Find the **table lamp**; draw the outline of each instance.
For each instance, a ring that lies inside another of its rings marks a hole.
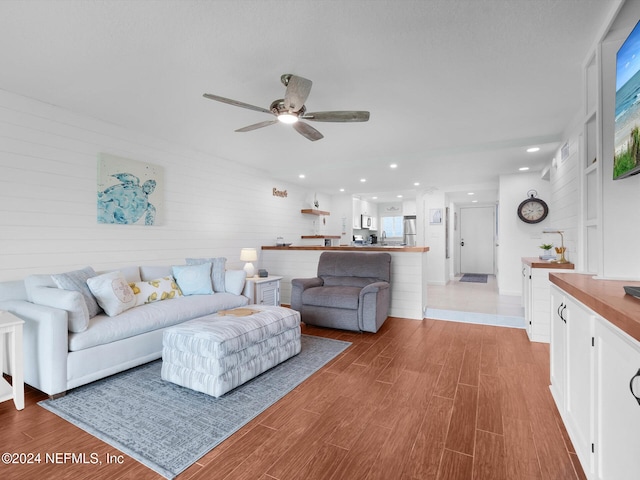
[[[255,268],[252,262],[257,261],[257,253],[255,248],[241,248],[240,260],[246,262],[244,268],[243,268],[246,273],[248,278],[255,277]]]

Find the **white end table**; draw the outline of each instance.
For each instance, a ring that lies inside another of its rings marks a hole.
[[[269,276],[267,277],[251,277],[246,279],[243,295],[248,296],[250,304],[269,305],[280,306],[280,282],[283,277],[281,276]]]
[[[12,384],[10,384],[0,375],[0,403],[12,399],[18,411],[24,409],[23,349],[23,327],[24,321],[7,311],[0,311],[0,355],[0,374],[4,372],[5,348],[5,344],[9,347],[11,373],[12,377]]]

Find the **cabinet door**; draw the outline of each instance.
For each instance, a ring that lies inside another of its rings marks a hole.
[[[525,264],[522,264],[522,305],[524,309],[524,316],[527,333],[530,340],[532,335],[531,304],[531,267]]]
[[[271,282],[262,283],[257,285],[257,290],[256,294],[257,298],[257,303],[263,305],[272,305],[277,306],[280,304],[279,299],[279,281],[273,281]]]
[[[551,391],[559,411],[564,418],[565,410],[565,398],[566,384],[565,380],[566,364],[566,326],[564,314],[566,305],[564,294],[557,287],[551,286],[551,330],[550,353],[550,363]]]
[[[361,227],[361,217],[362,213],[361,206],[361,200],[356,198],[353,198],[352,202],[353,206],[353,222],[352,227],[355,229],[360,229]]]
[[[566,308],[561,312],[566,322],[566,374],[565,378],[566,388],[565,405],[566,409],[565,424],[573,443],[576,452],[586,473],[592,472],[594,464],[591,449],[593,438],[592,426],[593,422],[593,386],[594,382],[593,355],[594,349],[592,345],[594,314],[577,303],[570,297],[564,297]]]
[[[640,367],[640,344],[607,322],[597,317],[595,324],[595,358],[597,371],[596,384],[596,441],[595,447],[597,478],[604,480],[638,480],[640,473],[640,405],[630,390],[630,383]]]

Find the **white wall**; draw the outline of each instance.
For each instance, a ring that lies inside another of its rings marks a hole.
[[[134,264],[160,264],[183,263],[187,256],[226,256],[230,268],[242,267],[239,257],[240,248],[274,245],[277,236],[282,236],[290,242],[299,243],[300,235],[311,230],[311,221],[318,218],[301,214],[300,209],[309,207],[310,194],[294,186],[271,180],[264,173],[156,138],[130,131],[47,104],[0,90],[0,280],[20,279],[31,273],[58,272],[90,265],[99,270]],[[165,190],[163,223],[157,226],[117,225],[98,224],[96,219],[97,155],[101,152],[159,165],[164,168]],[[274,187],[288,192],[286,198],[271,195]],[[331,210],[330,199],[326,197],[321,200],[323,210]]]
[[[554,207],[550,203],[550,186],[548,181],[542,180],[538,172],[499,176],[499,203],[498,224],[499,232],[498,275],[498,283],[499,293],[503,295],[522,295],[521,262],[521,257],[537,257],[540,253],[539,245],[543,243],[555,243],[560,240],[558,235],[542,234],[542,230],[550,227],[551,221],[549,217],[538,224],[527,224],[521,221],[517,214],[517,208],[521,202],[527,198],[527,192],[532,189],[537,191],[537,196],[547,203],[551,212]]]
[[[637,245],[640,234],[640,175],[612,181],[613,163],[614,107],[615,103],[615,57],[618,49],[640,17],[640,2],[631,2],[627,1],[602,44],[601,53],[602,111],[602,195],[603,267],[602,276],[609,278],[627,278],[636,279],[640,278],[640,250]]]

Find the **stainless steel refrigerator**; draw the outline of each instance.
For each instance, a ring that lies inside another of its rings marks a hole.
[[[407,246],[416,246],[416,216],[405,216],[403,222],[403,243]]]

